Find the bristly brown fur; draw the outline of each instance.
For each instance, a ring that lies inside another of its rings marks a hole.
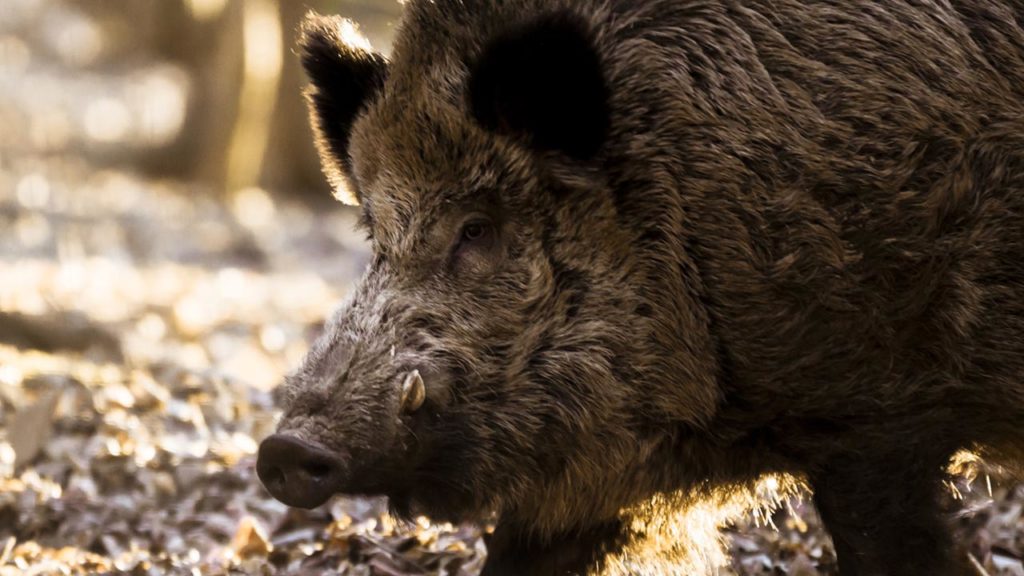
[[[640,573],[697,574],[720,563],[714,531],[722,516],[763,502],[764,474],[788,474],[807,482],[836,547],[843,576],[971,574],[945,522],[944,470],[955,451],[970,448],[1017,465],[1024,454],[1024,2],[1018,0],[850,0],[842,3],[801,0],[414,0],[408,4],[391,62],[344,51],[315,19],[303,37],[323,155],[358,186],[376,256],[364,279],[283,390],[281,430],[343,454],[354,480],[340,490],[389,494],[399,510],[455,520],[498,519],[485,574]],[[464,259],[450,243],[467,217],[479,213],[495,223],[494,253],[480,249]],[[571,93],[580,105],[568,113],[561,95],[543,99],[544,89],[561,89],[559,70],[585,70],[591,60],[600,66],[594,89]],[[399,413],[398,390],[405,371],[423,373],[428,397],[416,414]],[[531,84],[508,92],[503,71],[523,83],[544,39],[555,53]],[[580,29],[553,40],[544,33],[567,23]]]

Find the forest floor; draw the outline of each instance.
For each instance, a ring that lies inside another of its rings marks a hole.
[[[275,420],[270,390],[299,359],[324,318],[351,286],[366,263],[366,250],[347,209],[317,210],[277,200],[260,190],[248,190],[223,203],[180,184],[142,180],[129,173],[50,163],[0,172],[0,576],[27,574],[476,574],[486,554],[479,528],[430,523],[425,517],[405,525],[388,517],[380,500],[338,499],[314,511],[290,510],[267,495],[253,472],[258,441],[272,430]],[[735,574],[836,574],[834,555],[810,505],[796,500],[762,521],[741,517],[727,532]],[[962,495],[969,513],[960,518],[982,573],[1024,576],[1024,489],[981,474]]]

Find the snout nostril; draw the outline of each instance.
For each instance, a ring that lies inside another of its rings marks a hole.
[[[265,468],[261,470],[262,474],[260,476],[264,484],[268,486],[278,487],[283,486],[286,482],[286,476],[283,470],[279,467],[271,467],[269,468]]]

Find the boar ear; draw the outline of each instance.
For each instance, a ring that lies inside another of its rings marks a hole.
[[[306,92],[311,122],[315,135],[315,140],[325,174],[340,200],[349,204],[359,204],[352,181],[352,168],[348,148],[351,127],[357,115],[380,90],[387,75],[387,63],[381,55],[371,52],[369,44],[359,33],[355,23],[339,17],[326,17],[310,12],[302,23],[300,40],[301,62],[311,81],[311,85]]]
[[[560,151],[578,159],[585,159],[594,155],[603,143],[609,124],[608,95],[600,61],[587,24],[581,17],[565,11],[544,16],[500,34],[486,44],[478,61],[470,68],[469,101],[472,114],[484,128],[524,138],[535,148]]]

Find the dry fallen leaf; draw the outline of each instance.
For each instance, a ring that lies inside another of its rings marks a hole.
[[[14,465],[17,469],[32,461],[39,453],[51,435],[53,430],[52,416],[61,392],[55,389],[47,392],[31,405],[17,412],[11,420],[8,429],[8,441],[14,450],[16,457]]]
[[[257,519],[251,516],[246,516],[242,520],[233,538],[231,548],[237,557],[244,559],[253,556],[267,556],[273,549],[273,545],[269,542],[264,530]]]

